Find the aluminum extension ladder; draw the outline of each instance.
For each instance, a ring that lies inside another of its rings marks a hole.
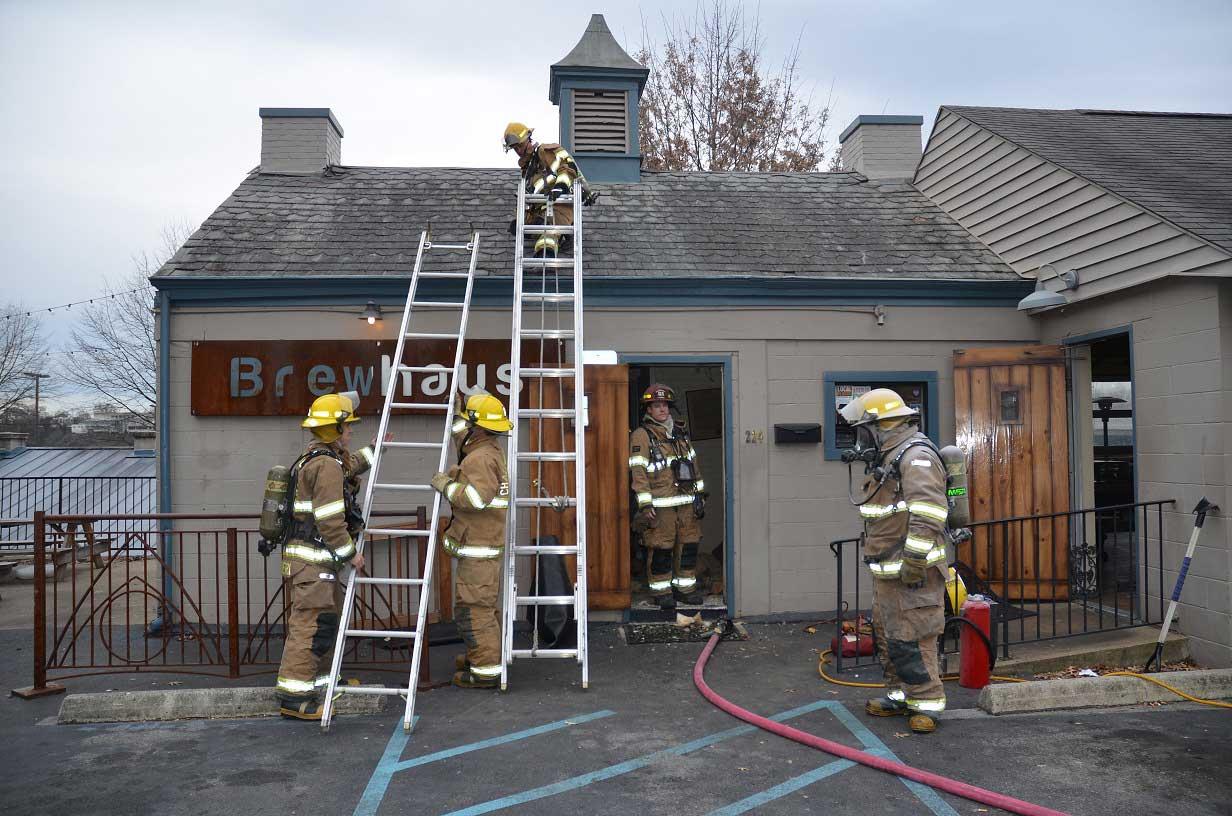
[[[362,553],[367,533],[427,537],[427,554],[420,578],[383,578],[359,576],[355,570],[350,570],[321,720],[323,731],[329,728],[335,695],[339,693],[405,695],[406,702],[402,730],[410,732],[413,721],[421,653],[426,647],[428,602],[432,580],[442,496],[426,483],[382,483],[379,478],[386,452],[427,449],[440,451],[435,472],[445,470],[450,451],[453,402],[460,384],[460,370],[480,243],[478,233],[474,233],[467,244],[440,244],[432,242],[429,230],[421,236],[401,324],[389,382],[380,418],[371,470],[367,480],[363,505],[364,530],[356,540],[357,550]],[[347,637],[373,637],[411,640],[411,664],[409,682],[405,689],[368,686],[338,686],[338,682]],[[357,586],[366,584],[388,586],[415,586],[420,590],[415,629],[406,631],[351,629]],[[446,402],[440,403],[411,403],[396,401],[404,374],[445,374],[435,366],[411,366],[403,364],[405,342],[409,340],[455,340],[456,347]],[[368,527],[374,494],[377,490],[395,492],[431,492],[433,505],[427,530],[384,529]],[[415,409],[443,412],[441,442],[411,442],[385,441],[392,409]],[[412,311],[417,306],[461,311],[457,332],[437,333],[411,331]],[[424,278],[465,279],[465,289],[461,302],[417,300],[419,281]],[[465,250],[470,252],[468,271],[423,271],[424,255],[432,251]]]
[[[516,429],[510,434],[507,462],[512,495],[508,514],[507,545],[504,557],[501,690],[507,690],[509,667],[516,658],[576,659],[581,669],[582,687],[588,687],[587,597],[584,430],[585,426],[584,383],[582,183],[575,183],[572,193],[549,201],[547,196],[528,194],[523,181],[519,179],[515,238],[510,410]],[[519,544],[518,515],[523,508],[532,508],[536,524],[530,528],[531,540],[541,540],[536,530],[542,513],[574,508],[573,543],[556,546]],[[576,627],[576,649],[539,648],[539,608],[551,606],[573,607]],[[576,578],[572,595],[536,595],[542,555],[575,556]],[[573,238],[569,257],[526,258],[524,252],[526,239],[551,231]],[[531,627],[531,648],[514,648],[514,626],[521,608],[528,608]],[[518,585],[517,567],[518,557],[533,557],[536,577],[528,591]],[[522,367],[522,341],[538,341],[539,357],[535,367]],[[548,420],[559,426],[560,450],[544,450]],[[542,205],[546,211],[543,225],[526,224],[526,205]],[[554,226],[554,208],[572,206],[573,226]],[[527,463],[531,496],[520,496],[518,471]],[[538,394],[537,408],[522,408],[523,387]],[[544,408],[547,388],[556,389],[558,408]],[[555,344],[557,367],[546,367],[548,343]],[[544,476],[549,466],[561,468],[559,483]],[[572,365],[565,365],[567,340],[573,343]],[[532,451],[530,429],[536,420],[538,436]],[[562,288],[562,270],[572,270],[572,279]],[[549,486],[561,489],[560,495],[550,495]],[[563,384],[572,379],[572,390]]]

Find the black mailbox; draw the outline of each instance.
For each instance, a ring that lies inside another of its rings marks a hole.
[[[797,443],[808,444],[819,444],[821,440],[821,425],[817,423],[779,423],[774,425],[775,431],[775,444],[793,444]]]

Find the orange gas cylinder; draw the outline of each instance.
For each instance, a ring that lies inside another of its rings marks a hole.
[[[960,642],[960,661],[959,684],[965,688],[980,689],[988,685],[990,678],[990,653],[984,640],[968,625],[963,625],[961,629]],[[991,605],[985,600],[968,599],[962,604],[961,614],[964,619],[976,627],[988,637],[990,633],[991,619]]]

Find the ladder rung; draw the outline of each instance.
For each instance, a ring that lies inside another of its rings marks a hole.
[[[425,249],[458,250],[470,250],[474,247],[470,244],[440,244],[428,241],[424,245]]]
[[[576,658],[578,653],[577,650],[569,649],[512,649],[511,653],[513,657],[548,658]]]
[[[391,441],[382,443],[382,447],[412,448],[419,449],[439,449],[443,444],[439,442],[398,442]]]
[[[518,417],[531,418],[545,418],[568,419],[576,418],[576,409],[520,409],[516,412]]]
[[[378,630],[356,629],[347,629],[345,634],[349,637],[399,638],[404,639],[415,639],[419,636],[417,632],[405,630]]]
[[[521,296],[523,300],[532,301],[555,302],[566,302],[574,300],[574,293],[552,293],[530,292],[524,292]]]
[[[575,376],[576,372],[573,368],[521,368],[519,372],[520,376],[527,377],[562,378]]]
[[[405,695],[408,691],[404,688],[378,686],[345,686],[339,685],[334,687],[336,692],[344,692],[348,694],[389,695]]]
[[[464,308],[465,304],[461,302],[424,301],[412,301],[412,307]]]
[[[564,258],[523,258],[522,262],[524,266],[529,266],[545,268],[572,268],[574,265],[574,259],[570,257]]]
[[[364,531],[370,534],[372,533],[403,537],[429,537],[430,530],[414,529],[384,528],[368,528]]]
[[[525,197],[525,203],[545,203],[548,199],[548,195],[529,193]],[[574,197],[570,194],[557,196],[554,200],[554,203],[572,203]]]
[[[425,579],[417,578],[391,578],[369,577],[357,576],[355,580],[357,584],[404,586],[422,585]]]
[[[425,271],[420,271],[419,275],[420,277],[443,278],[467,278],[470,276],[469,272],[447,272]]]
[[[531,225],[527,224],[522,226],[525,233],[538,234],[551,231],[563,234],[572,234],[574,231],[574,227],[570,225]]]
[[[375,489],[398,490],[435,490],[430,484],[403,484],[381,483],[374,483],[373,486]]]
[[[391,405],[392,408],[405,409],[425,409],[446,410],[450,410],[450,405],[445,403],[406,403],[396,402]]]
[[[545,498],[519,498],[514,500],[517,506],[541,507],[557,508],[558,504],[557,499]],[[575,498],[570,498],[565,501],[565,507],[576,507],[577,503]]]
[[[419,332],[406,332],[403,337],[410,339],[446,339],[457,340],[459,336],[455,333],[441,333]]]
[[[436,366],[414,366],[399,364],[397,367],[398,371],[403,372],[426,373],[440,373],[452,375],[453,370]]]
[[[578,546],[562,545],[551,546],[547,545],[522,545],[512,547],[515,555],[551,554],[558,555],[570,555],[577,554],[579,550]]]
[[[572,595],[566,596],[520,596],[515,599],[519,606],[558,606],[573,605],[577,599]]]
[[[576,333],[572,330],[556,330],[528,329],[520,332],[521,336],[529,338],[545,338],[568,339],[573,338]]]
[[[564,451],[566,452],[520,452],[516,455],[520,461],[564,462],[576,461],[577,456],[576,452]]]

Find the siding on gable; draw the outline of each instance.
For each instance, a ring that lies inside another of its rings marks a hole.
[[[1170,275],[1232,276],[1232,257],[1139,207],[943,108],[915,177],[914,185],[1020,273],[1033,276],[1040,267],[1051,262],[1059,273],[1073,268],[1079,275],[1080,286],[1067,296],[1074,303]]]

